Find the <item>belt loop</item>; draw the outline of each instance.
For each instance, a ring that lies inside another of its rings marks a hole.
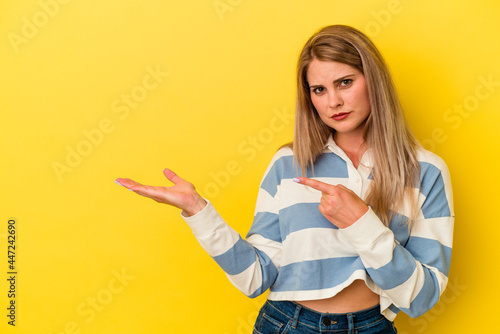
[[[297,327],[298,323],[299,314],[302,308],[303,307],[299,304],[297,304],[294,314],[292,325],[292,328],[295,329]]]
[[[348,322],[348,334],[354,334],[355,327],[354,322],[355,315],[351,313],[349,313],[347,314]]]

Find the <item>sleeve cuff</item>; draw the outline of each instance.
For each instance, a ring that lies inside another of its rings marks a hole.
[[[185,216],[182,211],[180,214],[181,216],[192,230],[193,234],[197,237],[201,238],[209,235],[214,233],[218,229],[225,223],[221,216],[216,210],[208,199],[204,198],[207,204],[201,211],[192,216]]]
[[[360,250],[369,248],[381,237],[389,230],[381,221],[370,206],[369,209],[360,219],[350,226],[339,231],[348,239],[355,249]]]

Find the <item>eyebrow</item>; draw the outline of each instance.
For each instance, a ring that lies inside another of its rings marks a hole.
[[[333,81],[334,84],[336,84],[350,77],[352,77],[356,75],[356,74],[352,73],[354,74],[349,74],[339,78]],[[309,88],[312,89],[323,86],[324,85],[309,85]]]

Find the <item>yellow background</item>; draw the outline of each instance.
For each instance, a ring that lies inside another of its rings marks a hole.
[[[3,0],[0,4],[0,103],[1,165],[0,218],[1,266],[0,301],[2,333],[248,333],[265,296],[252,301],[239,292],[198,244],[176,210],[130,193],[113,182],[116,177],[129,177],[152,185],[168,184],[161,172],[167,166],[194,183],[236,230],[245,235],[251,224],[257,191],[262,174],[276,149],[291,138],[295,91],[295,66],[298,53],[307,38],[321,26],[339,23],[355,26],[371,36],[389,63],[412,128],[421,142],[445,159],[451,171],[455,197],[456,225],[449,287],[440,303],[426,315],[414,320],[401,313],[395,321],[400,333],[498,333],[496,313],[500,296],[497,282],[498,190],[500,99],[500,30],[498,1],[365,0],[355,1],[214,0],[192,1]],[[7,326],[6,236],[8,218],[17,219],[17,327]]]

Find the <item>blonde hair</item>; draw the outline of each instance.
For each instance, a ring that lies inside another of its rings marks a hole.
[[[314,58],[323,61],[334,61],[346,64],[360,71],[364,75],[368,91],[371,111],[364,128],[364,139],[368,149],[373,152],[372,184],[365,200],[387,227],[396,208],[403,204],[406,195],[412,199],[412,212],[410,216],[414,217],[414,210],[416,206],[413,188],[418,185],[420,168],[416,155],[418,143],[407,124],[393,81],[383,58],[375,46],[367,36],[352,27],[341,25],[326,26],[313,35],[304,46],[299,58],[297,68],[297,97],[296,116],[293,149],[296,162],[305,176],[307,168],[312,168],[315,160],[323,152],[328,138],[334,131],[321,120],[311,101],[307,75],[308,66]]]

